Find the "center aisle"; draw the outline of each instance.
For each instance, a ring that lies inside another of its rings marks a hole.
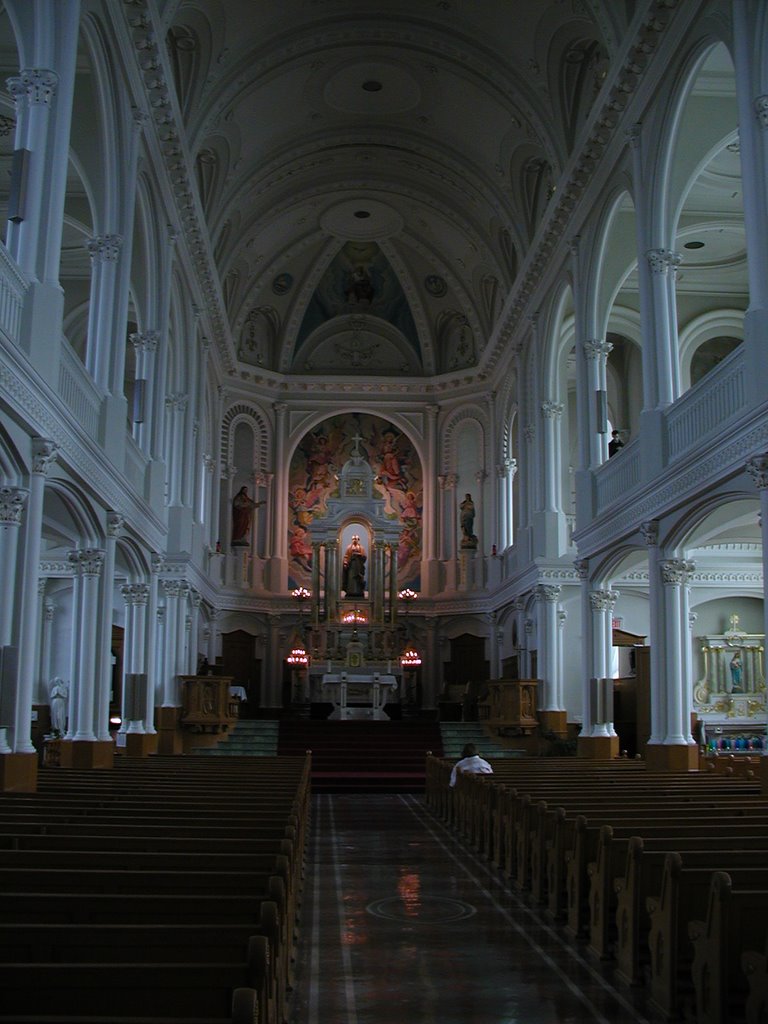
[[[467,852],[425,809],[420,795],[321,795],[314,797],[312,834],[302,910],[301,935],[289,1024],[506,1024],[581,1024],[585,1022],[642,1024],[648,1020],[639,994],[611,983],[611,971],[585,955],[512,891],[493,866]]]

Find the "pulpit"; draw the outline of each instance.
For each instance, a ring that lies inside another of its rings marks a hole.
[[[538,727],[539,723],[536,714],[536,691],[539,681],[535,679],[498,679],[488,681],[488,692],[486,697],[478,703],[478,717],[481,722],[498,730],[507,729],[515,729],[519,734],[528,735]]]
[[[197,732],[210,733],[225,732],[237,722],[239,701],[231,695],[230,690],[234,678],[230,676],[181,676],[182,700],[181,726]]]

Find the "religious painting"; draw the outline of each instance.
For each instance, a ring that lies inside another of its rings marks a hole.
[[[422,469],[416,450],[407,435],[392,423],[379,417],[365,414],[351,414],[328,418],[302,438],[292,457],[289,476],[289,566],[290,586],[309,585],[311,580],[312,548],[309,527],[315,518],[326,515],[328,498],[338,497],[338,474],[353,452],[356,436],[360,437],[359,450],[375,473],[375,495],[384,499],[384,513],[402,524],[397,560],[398,564],[398,588],[419,589],[422,535],[423,493]]]

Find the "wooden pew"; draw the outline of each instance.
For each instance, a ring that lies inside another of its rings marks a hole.
[[[722,973],[722,950],[719,944],[728,931],[733,915],[729,913],[729,898],[731,894],[731,878],[737,879],[740,886],[751,887],[766,882],[766,871],[763,865],[758,868],[732,868],[729,874],[711,868],[685,867],[684,855],[676,852],[668,854],[665,860],[660,893],[657,898],[648,898],[647,906],[650,917],[649,944],[651,969],[649,986],[652,1005],[665,1017],[677,1016],[691,997],[691,983],[695,984],[691,927],[704,937],[699,950],[698,974],[701,981],[704,971],[716,969]],[[760,920],[760,926],[764,928],[764,915],[768,902],[768,893],[764,900],[757,892],[753,913],[748,902],[739,900],[746,917],[741,923],[746,935],[753,935],[752,926],[756,917]],[[742,948],[737,937],[731,935],[730,941],[740,954]],[[702,908],[707,908],[707,920],[703,923],[699,921]],[[728,1018],[722,1018],[722,1024],[727,1024]]]
[[[742,969],[747,980],[748,988],[746,1003],[746,1024],[760,1024],[768,1018],[768,934],[765,942],[761,947],[748,950],[742,953]]]
[[[764,869],[749,876],[742,872],[715,872],[711,877],[705,920],[688,919],[688,935],[693,944],[693,961],[691,967],[698,1024],[727,1024],[744,1017],[747,991],[746,979],[742,969],[742,953],[757,944],[765,944],[768,927],[766,920],[768,907],[768,872]]]

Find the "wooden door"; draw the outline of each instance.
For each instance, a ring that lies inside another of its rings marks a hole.
[[[247,694],[247,701],[241,708],[241,717],[254,717],[260,702],[260,674],[261,662],[255,658],[255,637],[243,630],[237,630],[230,633],[222,633],[222,661],[221,674],[233,677],[233,685],[243,686]]]

